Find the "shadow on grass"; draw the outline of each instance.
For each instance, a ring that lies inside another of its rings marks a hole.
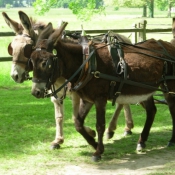
[[[29,94],[31,88],[22,88],[18,89],[1,89],[1,99],[3,103],[1,103],[0,112],[0,120],[1,118],[0,127],[0,156],[5,157],[18,156],[22,155],[27,152],[30,154],[37,154],[40,150],[39,148],[35,150],[36,147],[42,147],[41,150],[45,150],[49,149],[50,143],[55,137],[55,124],[53,104],[50,101],[50,99],[42,99],[38,100]],[[64,155],[67,150],[73,153],[74,152],[79,151],[77,155],[89,157],[93,154],[94,150],[88,147],[86,142],[80,142],[83,140],[82,136],[78,134],[75,130],[73,122],[71,117],[72,111],[71,102],[69,99],[65,101],[65,111],[64,130],[64,134],[67,140],[71,139],[70,143],[66,144],[61,147],[60,151],[55,154],[60,155]],[[126,137],[122,137],[119,139],[115,139],[116,135],[112,140],[108,141],[104,140],[105,147],[105,151],[102,157],[102,161],[110,162],[116,159],[122,159],[126,156],[128,161],[137,154],[135,154],[136,144],[140,135],[133,130],[133,135]],[[152,155],[155,151],[155,155],[163,150],[159,148],[165,147],[167,143],[171,136],[171,130],[162,130],[160,131],[151,131],[150,135],[147,142],[147,146],[146,150],[148,151],[146,155]],[[141,157],[145,155],[137,155],[137,159]],[[136,124],[139,119],[135,118],[134,120]],[[63,153],[60,153],[62,149]]]
[[[38,143],[48,143],[48,149],[50,145],[50,142],[54,140],[55,136],[55,126],[54,109],[53,105],[50,101],[50,99],[37,99],[30,95],[30,87],[25,88],[7,89],[5,88],[1,89],[1,95],[0,118],[0,154],[4,156],[12,154],[16,154],[19,155],[25,153],[26,149],[30,148]],[[70,109],[65,113],[70,117],[65,118],[65,121],[67,129],[65,127],[65,131],[67,134],[71,134],[74,127],[73,122],[71,116],[71,104]],[[70,110],[70,116],[68,115]],[[68,101],[68,106],[70,103]],[[70,132],[69,130],[70,127]]]
[[[127,154],[117,159],[114,158],[109,161],[107,161],[104,157],[104,159],[101,163],[97,164],[97,168],[100,170],[110,170],[110,172],[118,170],[122,170],[126,175],[128,170],[130,175],[131,173],[132,175],[131,170],[137,174],[139,174],[138,172],[142,173],[141,174],[146,171],[150,171],[155,170],[155,172],[159,171],[160,174],[168,174],[164,172],[174,173],[175,167],[174,169],[175,162],[175,158],[171,155],[174,154],[174,149],[170,148],[161,148],[157,149],[153,149],[145,153],[139,154]],[[146,173],[144,174],[148,174],[150,173]],[[163,172],[160,171],[164,170],[163,171]],[[171,167],[170,165],[171,162]]]
[[[173,155],[174,153],[175,147],[167,147],[167,144],[168,140],[171,136],[171,131],[165,131],[161,132],[152,132],[149,137],[147,142],[147,146],[143,152],[137,153],[136,150],[136,143],[139,136],[139,134],[132,134],[134,135],[128,137],[124,137],[119,140],[115,140],[109,142],[105,141],[105,151],[100,162],[94,164],[96,168],[92,167],[92,172],[94,168],[94,172],[95,174],[97,168],[103,175],[102,171],[106,171],[110,174],[114,174],[118,173],[116,171],[122,170],[119,174],[132,174],[131,170],[132,172],[133,170],[133,174],[139,174],[145,172],[146,175],[147,173],[145,171],[149,172],[147,171],[154,172],[151,170],[155,170],[155,172],[160,172],[160,174],[167,174],[164,172],[168,172],[170,173],[174,172],[175,168],[175,160]],[[91,154],[87,151],[82,151],[80,156],[89,156],[89,160],[91,158],[92,154]]]

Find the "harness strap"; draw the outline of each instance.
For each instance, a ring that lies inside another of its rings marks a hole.
[[[50,94],[46,94],[45,97],[56,96],[54,95],[58,92],[72,80],[81,70],[84,66],[90,59],[93,54],[94,54],[95,50],[93,50],[89,55],[88,57],[83,63],[71,77],[67,80],[66,80],[64,84],[63,84],[56,90]]]
[[[94,72],[91,73],[93,74],[95,78],[101,78],[106,79],[112,81],[120,82],[131,85],[140,87],[149,89],[157,91],[161,91],[167,93],[167,91],[159,88],[157,87],[151,86],[151,85],[140,82],[135,82],[131,80],[125,79],[121,79],[121,77],[117,77],[101,73],[98,71]],[[157,82],[155,85],[158,84]]]
[[[118,75],[122,76],[126,81],[127,77],[127,67],[126,63],[124,59],[124,53],[119,42],[115,41],[117,42],[114,43],[115,49],[116,50],[118,54],[117,53],[117,57],[121,58],[120,59],[118,63],[115,62],[114,64],[116,65],[117,63],[116,70],[117,75]],[[110,96],[113,100],[112,101],[112,107],[115,103],[116,99],[121,93],[122,88],[124,84],[124,83],[123,79],[122,82],[121,80],[117,91],[113,96],[114,90],[114,88],[116,84],[112,83],[112,85],[110,89]],[[115,61],[114,58],[113,61]]]
[[[27,61],[14,60],[12,60],[12,62],[17,63],[25,64],[26,66],[27,62]]]
[[[29,71],[28,60],[27,62],[18,60],[12,60],[12,62],[17,63],[24,64],[26,66],[25,69],[26,67],[25,72],[25,80],[31,80],[32,78],[31,76],[30,78]]]
[[[92,77],[92,76],[91,72],[96,70],[96,58],[94,53],[89,60],[85,65],[84,68],[83,68],[80,76],[76,83],[76,85],[71,89],[76,91],[84,87],[87,83]],[[88,59],[89,55],[84,55],[84,60]]]
[[[122,88],[125,82],[123,80],[121,81],[120,82],[117,92],[116,91],[113,97],[112,104],[112,106],[114,106],[117,98],[121,93]]]
[[[54,80],[54,76],[55,74],[54,73],[56,69],[56,67],[58,63],[58,58],[57,57],[53,57],[53,66],[54,64],[52,71],[51,77],[49,79],[46,84],[46,90],[50,88],[53,83],[53,88],[54,86],[53,82]],[[51,67],[51,64],[49,64],[47,65]],[[56,94],[55,93],[55,95],[56,95]]]
[[[48,81],[46,79],[42,79],[34,78],[33,76],[32,81],[32,82],[39,83],[44,83]]]
[[[151,55],[141,52],[137,52],[135,53],[142,54],[147,56],[151,56],[151,57],[159,59],[170,62],[175,63],[175,58],[169,54],[164,53],[166,52],[162,52],[155,50],[150,49],[143,47],[127,43],[119,42],[122,46],[127,47],[127,46],[131,46],[135,48],[142,49],[140,50],[145,50],[155,53],[163,54],[165,56],[169,57],[171,60],[164,58],[156,56]]]
[[[56,95],[58,94],[54,94],[54,96],[57,100],[59,98],[60,105],[61,104],[63,104],[63,101],[66,97],[66,93],[68,88],[66,87],[68,86],[64,86],[64,90],[63,94],[60,98]],[[53,84],[51,87],[51,91],[52,93],[55,92],[55,87]]]

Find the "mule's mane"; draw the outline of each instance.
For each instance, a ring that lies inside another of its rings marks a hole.
[[[81,46],[78,42],[78,40],[75,40],[71,38],[64,38],[66,39],[61,39],[59,43],[60,43],[63,48],[63,50],[66,49],[64,50],[68,50],[72,53],[77,53],[77,51],[80,52],[82,51],[82,47]]]
[[[64,43],[71,44],[78,44],[78,40],[76,40],[72,38],[65,38],[62,40]]]
[[[31,16],[30,19],[32,26],[34,30],[40,29],[41,30],[45,28],[47,24],[41,21],[37,21],[37,20],[32,18]]]
[[[32,26],[33,30],[43,30],[47,24],[41,21],[37,21],[37,20],[31,17],[29,18]],[[23,31],[24,29],[20,23],[20,27]]]

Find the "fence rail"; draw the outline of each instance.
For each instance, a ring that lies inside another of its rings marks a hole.
[[[141,41],[146,40],[146,34],[149,33],[155,33],[168,32],[172,32],[172,28],[160,29],[146,29],[147,21],[145,20],[142,21],[137,24],[135,24],[134,23],[133,28],[129,29],[113,29],[97,30],[86,30],[86,33],[89,34],[101,34],[106,33],[110,31],[114,32],[115,33],[131,33],[132,35],[132,43],[136,43]],[[12,32],[0,32],[0,37],[5,37],[14,36],[16,35]],[[11,61],[12,59],[12,57],[0,57],[0,62],[5,61]],[[68,32],[81,32],[81,30],[73,30],[71,31],[65,31]]]

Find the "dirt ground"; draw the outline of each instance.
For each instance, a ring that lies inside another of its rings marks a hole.
[[[175,175],[175,155],[174,150],[161,150],[160,148],[157,155],[150,152],[143,154],[130,155],[126,156],[119,160],[111,160],[113,161],[107,163],[106,165],[103,161],[103,163],[99,163],[92,165],[83,164],[79,165],[72,165],[70,164],[63,167],[62,171],[56,173],[56,172],[52,174],[52,172],[48,173],[50,175],[102,175],[146,175],[150,174],[153,175],[157,174],[168,175],[173,174]]]

